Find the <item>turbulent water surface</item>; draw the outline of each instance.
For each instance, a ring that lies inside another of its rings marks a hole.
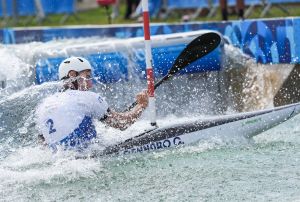
[[[0,47],[1,55],[6,55],[0,64],[0,73],[5,74],[8,80],[6,88],[1,90],[0,103],[0,201],[158,201],[300,201],[300,195],[300,115],[250,140],[241,137],[229,138],[211,138],[191,146],[156,152],[123,156],[110,156],[93,158],[77,159],[75,153],[63,151],[53,154],[47,149],[37,143],[36,137],[38,133],[35,127],[35,108],[43,98],[58,91],[60,84],[55,82],[37,86],[33,84],[32,58],[37,50],[74,43],[67,41],[45,44],[29,44],[35,47],[29,54],[28,49],[29,45],[21,45],[14,47]],[[230,105],[226,110],[222,109],[222,95],[218,93],[220,89],[215,83],[214,74],[206,77],[190,76],[181,76],[157,90],[158,108],[158,124],[162,126],[191,120],[197,117],[218,116],[222,113],[236,113]],[[112,106],[118,109],[123,108],[132,101],[135,93],[144,88],[145,84],[133,85],[140,81],[135,81],[131,84],[97,85],[96,91],[106,96]],[[135,135],[149,127],[147,111],[140,121],[124,132],[120,132],[97,123],[97,128],[99,132],[96,147],[102,148],[106,145],[119,142]]]

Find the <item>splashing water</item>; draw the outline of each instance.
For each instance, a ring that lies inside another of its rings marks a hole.
[[[225,47],[225,66],[228,67],[225,71],[226,76],[230,79],[229,86],[228,88],[232,97],[232,102],[236,103],[235,104],[235,108],[239,111],[252,111],[274,107],[273,104],[273,99],[285,80],[289,75],[295,66],[291,64],[267,64],[269,65],[255,63],[255,60],[242,53],[240,49],[234,47],[226,44]]]
[[[244,84],[243,92],[244,96],[244,111],[252,111],[260,109],[270,108],[274,107],[273,104],[273,99],[276,94],[287,77],[294,67],[294,65],[272,65],[270,68],[270,65],[263,65],[259,64],[255,65],[253,61],[248,67],[246,74],[246,78]]]
[[[33,81],[33,66],[27,63],[16,55],[17,54],[13,48],[13,47],[8,48],[6,47],[0,47],[0,53],[2,57],[1,61],[0,62],[0,76],[1,81],[5,82],[5,88],[0,88],[0,99],[4,96],[12,93],[22,89],[31,85]]]
[[[51,201],[151,201],[155,200],[168,201],[203,201],[246,200],[295,201],[300,198],[299,192],[300,140],[299,116],[277,127],[258,136],[253,140],[238,137],[226,138],[213,138],[202,141],[192,146],[158,152],[116,157],[101,157],[94,159],[75,159],[73,152],[59,152],[54,155],[47,149],[37,144],[34,116],[36,106],[47,96],[60,90],[61,84],[57,82],[46,83],[41,85],[34,85],[34,62],[37,55],[62,53],[75,42],[90,43],[98,39],[80,39],[78,40],[61,40],[44,43],[34,43],[0,47],[0,52],[3,58],[0,62],[0,71],[7,78],[7,87],[0,91],[0,198],[5,201],[30,201],[34,200]],[[272,105],[272,97],[292,67],[258,65],[231,46],[225,46],[227,54],[225,58],[227,67],[223,72],[216,72],[179,76],[161,86],[157,91],[158,122],[160,126],[170,125],[213,115],[219,115],[226,111],[231,113],[268,107]],[[121,110],[131,103],[136,92],[146,87],[143,81],[135,80],[131,83],[121,82],[114,84],[97,84],[94,90],[108,98],[112,107]],[[150,127],[146,112],[141,119],[126,131],[121,132],[97,123],[99,147],[122,141]]]

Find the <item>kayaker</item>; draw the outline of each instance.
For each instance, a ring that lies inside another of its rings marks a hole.
[[[97,119],[109,126],[122,130],[124,130],[134,123],[137,120],[148,105],[148,95],[146,90],[136,95],[136,99],[137,105],[129,111],[123,113],[117,112],[110,108],[105,99],[98,94],[90,91],[93,87],[92,78],[92,68],[90,64],[85,58],[79,57],[72,57],[64,60],[59,67],[59,79],[63,81],[63,87],[62,91],[48,97],[39,105],[36,112],[37,116],[37,124],[38,128],[42,134],[38,137],[54,150],[57,150],[57,145],[63,145],[64,149],[81,149],[85,148],[90,144],[91,140],[95,138],[97,134],[94,124],[94,120]]]

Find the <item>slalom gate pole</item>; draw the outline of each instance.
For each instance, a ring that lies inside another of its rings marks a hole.
[[[151,48],[150,29],[150,24],[149,9],[148,0],[142,0],[143,18],[144,33],[146,62],[146,73],[148,89],[149,99],[149,104],[150,116],[151,124],[152,126],[156,126],[156,109],[155,105],[154,88],[154,75],[152,65],[152,55]]]

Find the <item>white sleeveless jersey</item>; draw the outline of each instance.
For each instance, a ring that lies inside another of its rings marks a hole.
[[[67,137],[75,131],[81,130],[82,126],[87,123],[87,118],[89,119],[88,124],[92,125],[91,119],[102,119],[107,112],[108,108],[108,104],[104,99],[94,92],[87,91],[67,90],[69,91],[57,93],[53,95],[46,98],[38,108],[36,112],[37,118],[37,124],[38,128],[43,135],[45,139],[46,143],[50,145],[58,143]],[[96,131],[94,135],[96,136]]]

